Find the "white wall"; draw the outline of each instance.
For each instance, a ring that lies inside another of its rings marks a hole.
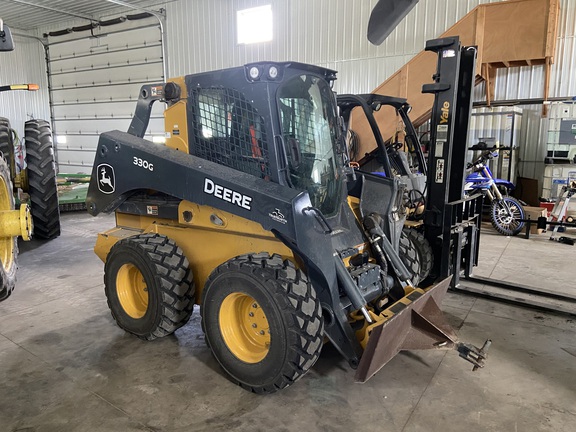
[[[181,0],[167,3],[167,22],[169,77],[240,65],[250,62],[262,60],[284,61],[291,60],[311,63],[339,70],[336,90],[341,93],[353,92],[358,93],[371,91],[423,48],[427,40],[438,36],[479,4],[495,2],[500,0],[421,0],[380,47],[372,46],[366,38],[367,24],[370,12],[376,1],[324,0]],[[551,97],[576,95],[576,47],[575,38],[576,2],[572,0],[561,0],[561,11],[556,61],[552,68],[550,91]],[[235,14],[236,10],[271,3],[273,7],[275,39],[271,42],[239,47],[235,41]],[[506,99],[542,97],[543,81],[543,66],[498,70],[496,99]],[[478,87],[477,100],[483,99],[483,91]]]
[[[48,99],[48,92],[46,71],[44,59],[44,50],[40,42],[34,39],[27,38],[14,35],[15,50],[11,52],[0,52],[0,85],[32,83],[39,84],[40,90],[35,92],[21,91],[10,91],[0,93],[0,116],[8,118],[21,138],[24,133],[24,121],[35,118],[50,120],[50,113]],[[13,29],[14,32],[25,33],[19,30]]]
[[[266,60],[283,61],[292,60],[312,63],[339,70],[335,90],[341,93],[354,93],[369,92],[422,49],[426,40],[436,37],[479,4],[500,1],[496,0],[422,0],[381,46],[373,46],[366,39],[367,24],[370,12],[377,0],[176,0],[165,3],[167,18],[166,25],[168,77],[240,65],[253,61]],[[42,90],[37,93],[12,92],[0,95],[0,115],[11,118],[20,134],[27,114],[43,118],[49,118],[45,75],[44,54],[38,41],[15,37],[18,49],[13,53],[3,53],[0,59],[0,83],[11,83],[23,80],[41,84]],[[550,92],[551,97],[576,95],[576,0],[562,0],[556,59],[552,69]],[[235,43],[235,16],[238,9],[268,4],[273,4],[275,40],[268,43],[240,46]],[[533,98],[542,96],[543,82],[543,67],[538,67],[499,69],[495,99]],[[39,35],[48,30],[58,30],[82,23],[73,21],[39,30]],[[483,100],[483,90],[480,85],[476,90],[475,100]],[[529,146],[538,145],[531,133]],[[539,122],[538,116],[530,116],[531,122]],[[540,129],[539,125],[529,127],[532,131]]]
[[[176,76],[214,69],[236,66],[259,60],[285,61],[291,60],[311,63],[338,70],[338,80],[334,89],[340,93],[357,93],[370,92],[423,49],[426,40],[437,37],[479,4],[496,2],[501,0],[421,0],[380,47],[370,45],[366,37],[369,14],[377,1],[325,0],[180,0],[167,3],[168,76]],[[550,97],[576,96],[576,0],[562,0],[555,62],[551,68]],[[541,106],[526,106],[523,118],[518,167],[520,175],[541,179],[544,168],[546,119],[540,119]],[[534,98],[543,98],[544,66],[498,69],[494,100]],[[272,42],[239,47],[235,41],[235,14],[237,10],[271,3],[273,7],[275,38]],[[475,88],[474,101],[484,101],[484,85]]]
[[[381,46],[375,47],[366,39],[368,18],[376,1],[322,0],[181,0],[167,4],[167,18],[169,75],[175,76],[214,69],[236,66],[258,60],[286,61],[290,60],[316,64],[338,70],[340,75],[335,89],[340,92],[368,92],[378,85],[423,48],[426,40],[437,36],[481,2],[477,0],[422,0]],[[274,16],[274,38],[273,42],[244,46],[235,43],[235,15],[237,10],[272,3]]]

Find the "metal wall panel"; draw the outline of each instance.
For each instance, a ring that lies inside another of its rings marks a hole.
[[[284,61],[293,60],[313,63],[339,70],[339,77],[335,88],[339,93],[371,91],[423,48],[426,40],[437,36],[479,4],[499,1],[497,0],[422,0],[382,45],[378,47],[373,46],[365,39],[369,14],[376,1],[322,0],[180,0],[166,3],[167,19],[168,73],[173,76],[239,65],[252,61],[267,60]],[[16,93],[0,95],[4,112],[0,114],[15,119],[15,123],[22,123],[26,116],[19,107],[25,106],[25,111],[37,117],[48,117],[47,100],[44,76],[43,53],[39,43],[16,37],[21,49],[4,55],[0,70],[3,82],[12,82],[26,78],[44,85],[39,93]],[[576,94],[576,1],[562,0],[557,53],[552,70],[550,96],[568,96]],[[237,10],[272,3],[274,14],[274,41],[267,43],[248,45],[237,45],[235,39],[235,16]],[[542,97],[543,67],[525,67],[499,70],[495,99]],[[74,89],[62,90],[63,100],[96,98],[101,94],[98,87],[83,89],[81,98]],[[135,98],[139,84],[132,84],[121,98],[129,106],[130,97]],[[83,23],[78,21],[47,26],[39,31],[58,30]],[[102,122],[96,127],[84,129],[94,134],[108,129],[116,122]],[[69,108],[57,108],[61,102],[56,101],[55,111],[66,117],[72,115]],[[476,100],[484,99],[481,85],[475,91]],[[75,59],[75,67],[87,66],[84,60]],[[131,70],[130,77],[141,79],[148,77],[138,75]],[[93,114],[97,115],[106,108],[93,108]],[[87,72],[85,76],[92,75],[105,78],[103,74]],[[539,122],[538,118],[528,116],[529,121]],[[72,129],[71,121],[60,125],[65,126]],[[112,62],[120,59],[111,56]]]
[[[15,51],[0,53],[0,84],[4,85],[24,83],[34,83],[39,84],[40,90],[34,92],[20,91],[0,92],[0,116],[8,118],[20,137],[24,135],[24,122],[32,118],[50,119],[46,70],[44,59],[44,50],[40,42],[34,39],[14,35]]]
[[[496,2],[501,0],[421,0],[380,47],[373,46],[366,40],[367,24],[370,12],[376,1],[322,0],[204,0],[181,1],[167,3],[167,24],[169,75],[175,76],[233,66],[259,60],[302,61],[332,68],[340,72],[335,89],[342,93],[371,91],[423,48],[426,41],[439,35],[479,4]],[[576,45],[575,41],[576,17],[576,1],[562,0],[556,60],[552,67],[550,93],[551,97],[576,95]],[[268,43],[240,46],[235,43],[235,14],[236,10],[271,3],[274,15],[274,40]],[[542,97],[544,75],[542,66],[499,69],[496,90],[496,99],[508,99]],[[475,92],[475,100],[484,100],[483,88],[479,85]]]
[[[336,69],[340,72],[336,90],[342,93],[371,91],[423,48],[426,40],[436,37],[476,6],[487,1],[475,0],[422,0],[381,46],[377,47],[369,43],[366,37],[369,15],[376,1],[320,0],[204,0],[182,1],[167,3],[167,27],[169,75],[176,76],[227,67],[238,66],[249,62],[262,60],[307,62]],[[235,29],[235,15],[237,10],[272,3],[274,18],[274,41],[246,46],[236,44]]]
[[[573,0],[561,0],[561,9],[560,24],[556,54],[555,63],[552,67],[551,80],[551,96],[576,96],[576,2]]]
[[[576,35],[576,2],[572,0],[560,0],[560,12],[558,33],[555,58],[551,67],[550,82],[550,97],[559,97],[576,96],[576,45],[575,41]],[[530,67],[521,67],[506,69],[498,69],[497,74],[495,93],[495,100],[521,99],[532,98],[542,98],[544,86],[544,66],[534,66]],[[478,86],[475,91],[475,100],[484,100],[483,86]]]
[[[546,155],[547,119],[542,119],[542,107],[539,105],[529,105],[523,107],[523,119],[520,144],[519,153],[519,176],[541,180],[544,174],[544,159]],[[540,183],[540,188],[542,187],[542,183]]]
[[[377,1],[321,0],[201,0],[189,1],[181,0],[167,4],[168,71],[169,77],[240,65],[248,62],[264,60],[309,62],[339,71],[335,89],[338,93],[359,93],[371,91],[424,48],[426,40],[437,37],[479,4],[493,3],[501,0],[421,0],[380,47],[370,45],[366,37],[369,13]],[[556,57],[551,69],[550,97],[576,96],[576,0],[561,0],[561,9]],[[541,119],[541,106],[525,106],[523,113],[518,172],[523,177],[540,178],[543,174],[546,137],[546,119]],[[274,38],[273,42],[239,47],[235,41],[235,10],[272,3],[274,16]],[[544,66],[498,69],[495,93],[495,100],[526,98],[538,98],[543,96]],[[478,85],[474,92],[474,100],[481,101],[485,98],[484,85]]]
[[[129,13],[131,14],[138,13],[133,7],[141,7],[153,9],[158,9],[157,5],[162,5],[166,0],[136,0],[124,1],[125,5],[122,5],[103,0],[0,0],[0,9],[2,17],[7,24],[23,29],[34,29],[51,25],[57,26],[59,30],[65,28],[64,24],[71,19],[87,18],[76,22],[73,25],[83,25],[93,20],[95,21],[111,15],[116,16]]]

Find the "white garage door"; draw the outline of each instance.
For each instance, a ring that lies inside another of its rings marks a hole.
[[[53,124],[56,137],[57,161],[60,173],[90,173],[100,133],[115,129],[127,132],[135,108],[140,88],[143,84],[163,82],[161,38],[159,26],[152,24],[146,18],[146,22],[117,24],[100,30],[101,35],[93,37],[89,31],[70,34],[63,37],[50,36],[48,62],[50,68]],[[151,140],[156,136],[163,136],[164,126],[162,116],[163,104],[157,103],[154,108],[145,138]]]

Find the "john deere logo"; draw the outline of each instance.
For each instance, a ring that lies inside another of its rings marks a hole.
[[[98,187],[101,192],[105,194],[112,194],[115,190],[115,180],[114,171],[113,167],[107,164],[101,164],[97,166],[98,178]]]

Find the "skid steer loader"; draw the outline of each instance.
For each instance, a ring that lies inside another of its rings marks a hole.
[[[165,84],[143,85],[129,132],[113,131],[100,135],[86,204],[90,214],[115,211],[116,227],[98,235],[95,251],[105,264],[105,292],[114,319],[121,328],[147,341],[170,334],[187,322],[195,304],[199,304],[206,341],[218,362],[234,382],[255,393],[269,393],[288,386],[307,372],[317,359],[326,340],[333,344],[355,370],[358,382],[366,381],[402,349],[455,349],[476,368],[483,366],[488,344],[481,349],[461,342],[442,316],[439,305],[451,281],[447,277],[426,288],[417,288],[412,280],[415,272],[407,268],[398,252],[406,212],[401,202],[405,185],[396,177],[385,177],[353,170],[345,164],[346,150],[335,96],[331,89],[336,71],[296,62],[258,62],[239,67],[175,78]],[[157,145],[143,139],[154,101],[165,101],[166,145]]]

